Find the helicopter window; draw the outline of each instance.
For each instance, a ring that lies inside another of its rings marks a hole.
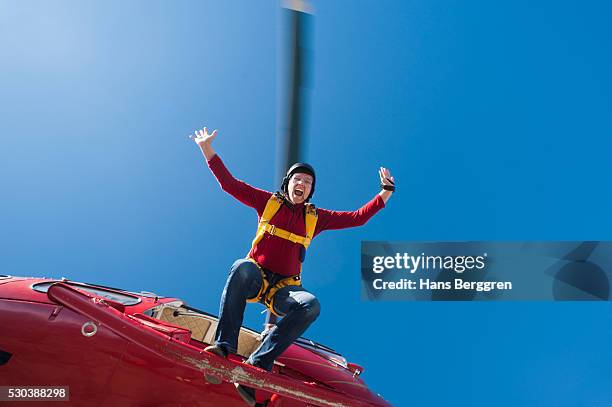
[[[105,298],[122,304],[127,306],[136,305],[141,301],[140,298],[131,296],[97,287],[96,287],[64,282],[71,286],[90,293],[99,297]],[[42,293],[46,293],[51,285],[56,282],[44,282],[35,284],[31,287],[34,290]]]

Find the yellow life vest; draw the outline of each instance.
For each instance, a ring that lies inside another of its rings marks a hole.
[[[301,236],[277,227],[269,223],[273,217],[280,209],[283,203],[283,197],[276,194],[273,194],[268,201],[260,218],[256,235],[252,243],[251,251],[255,246],[263,237],[265,232],[303,246],[304,250],[308,249],[313,237],[318,219],[315,206],[310,203],[305,203],[305,214],[306,236]],[[261,273],[262,277],[262,286],[258,294],[254,297],[246,301],[251,302],[257,302],[262,301],[267,308],[274,314],[280,316],[274,310],[273,304],[274,300],[274,296],[279,289],[291,285],[301,286],[301,264],[300,267],[300,274],[282,279],[271,287],[261,266],[253,259],[247,255],[247,259],[253,262],[257,266]]]

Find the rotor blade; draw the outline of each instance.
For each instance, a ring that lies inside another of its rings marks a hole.
[[[282,180],[286,170],[295,162],[304,160],[304,152],[303,148],[305,132],[306,116],[308,108],[309,66],[312,55],[310,47],[310,33],[312,22],[311,10],[308,2],[295,0],[284,2],[285,14],[288,26],[286,42],[287,50],[287,61],[286,66],[287,74],[285,99],[282,103],[283,111],[280,116],[282,121],[279,127],[279,139],[280,143],[278,162],[278,181]]]

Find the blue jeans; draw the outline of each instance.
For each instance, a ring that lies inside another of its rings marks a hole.
[[[301,336],[320,313],[320,305],[315,296],[300,286],[287,286],[277,291],[274,297],[274,311],[284,316],[266,336],[261,344],[249,358],[249,363],[270,371],[276,358],[280,355],[292,344],[294,340]],[[261,272],[255,264],[246,259],[239,259],[232,266],[221,298],[219,322],[217,327],[215,344],[235,353],[237,349],[237,343],[247,299],[254,298],[258,293],[262,284]]]

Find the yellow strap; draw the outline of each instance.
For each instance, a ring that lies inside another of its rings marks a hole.
[[[274,296],[279,289],[290,285],[301,286],[301,275],[287,277],[279,281],[269,289],[269,282],[266,277],[266,275],[260,265],[252,258],[246,258],[255,264],[261,272],[262,280],[261,288],[256,296],[247,300],[247,302],[261,302],[274,314],[282,318],[282,315],[278,314],[274,309]]]
[[[309,203],[306,204],[306,213],[305,217],[306,229],[306,236],[301,236],[282,229],[270,224],[270,221],[279,210],[282,204],[282,199],[273,194],[269,199],[260,218],[257,231],[252,243],[251,250],[261,240],[266,232],[270,234],[293,242],[294,243],[303,245],[307,250],[312,240],[318,219],[315,206]]]
[[[306,226],[306,238],[309,240],[303,246],[307,249],[314,235],[318,218],[317,215],[315,205],[308,203],[306,205],[306,214],[305,218]]]
[[[298,235],[277,227],[268,223],[264,226],[264,230],[270,234],[298,244],[304,245],[306,248],[310,244],[311,238],[305,237]]]
[[[278,290],[287,286],[301,286],[301,275],[297,275],[295,276],[291,276],[283,279],[278,282],[272,287],[268,291],[264,299],[264,304],[271,312],[280,317],[283,315],[279,315],[274,309],[274,297]]]
[[[259,301],[262,296],[266,291],[269,285],[269,283],[265,277],[265,272],[264,274],[263,270],[259,264],[253,259],[249,257],[245,258],[250,261],[256,265],[260,272],[262,277],[262,284],[258,293],[255,297],[248,299],[247,298],[247,302],[259,302]]]
[[[254,239],[252,243],[252,249],[262,239],[265,233],[265,228],[269,223],[273,216],[277,213],[281,206],[282,200],[273,194],[269,199],[260,218],[257,231]]]
[[[306,236],[300,236],[269,224],[270,221],[280,208],[283,202],[282,198],[278,197],[273,194],[269,199],[260,218],[256,234],[252,244],[252,250],[263,237],[266,232],[270,234],[302,245],[307,249],[311,242],[316,228],[317,218],[316,210],[314,205],[307,203],[305,221],[306,225]],[[257,266],[261,273],[262,279],[262,285],[257,295],[251,299],[247,299],[248,302],[261,302],[274,314],[283,317],[274,311],[274,296],[279,289],[290,285],[301,286],[301,275],[287,277],[276,283],[273,287],[269,288],[269,283],[263,270],[259,264],[247,255],[247,259],[251,261]],[[300,266],[300,275],[301,273],[301,264]]]

